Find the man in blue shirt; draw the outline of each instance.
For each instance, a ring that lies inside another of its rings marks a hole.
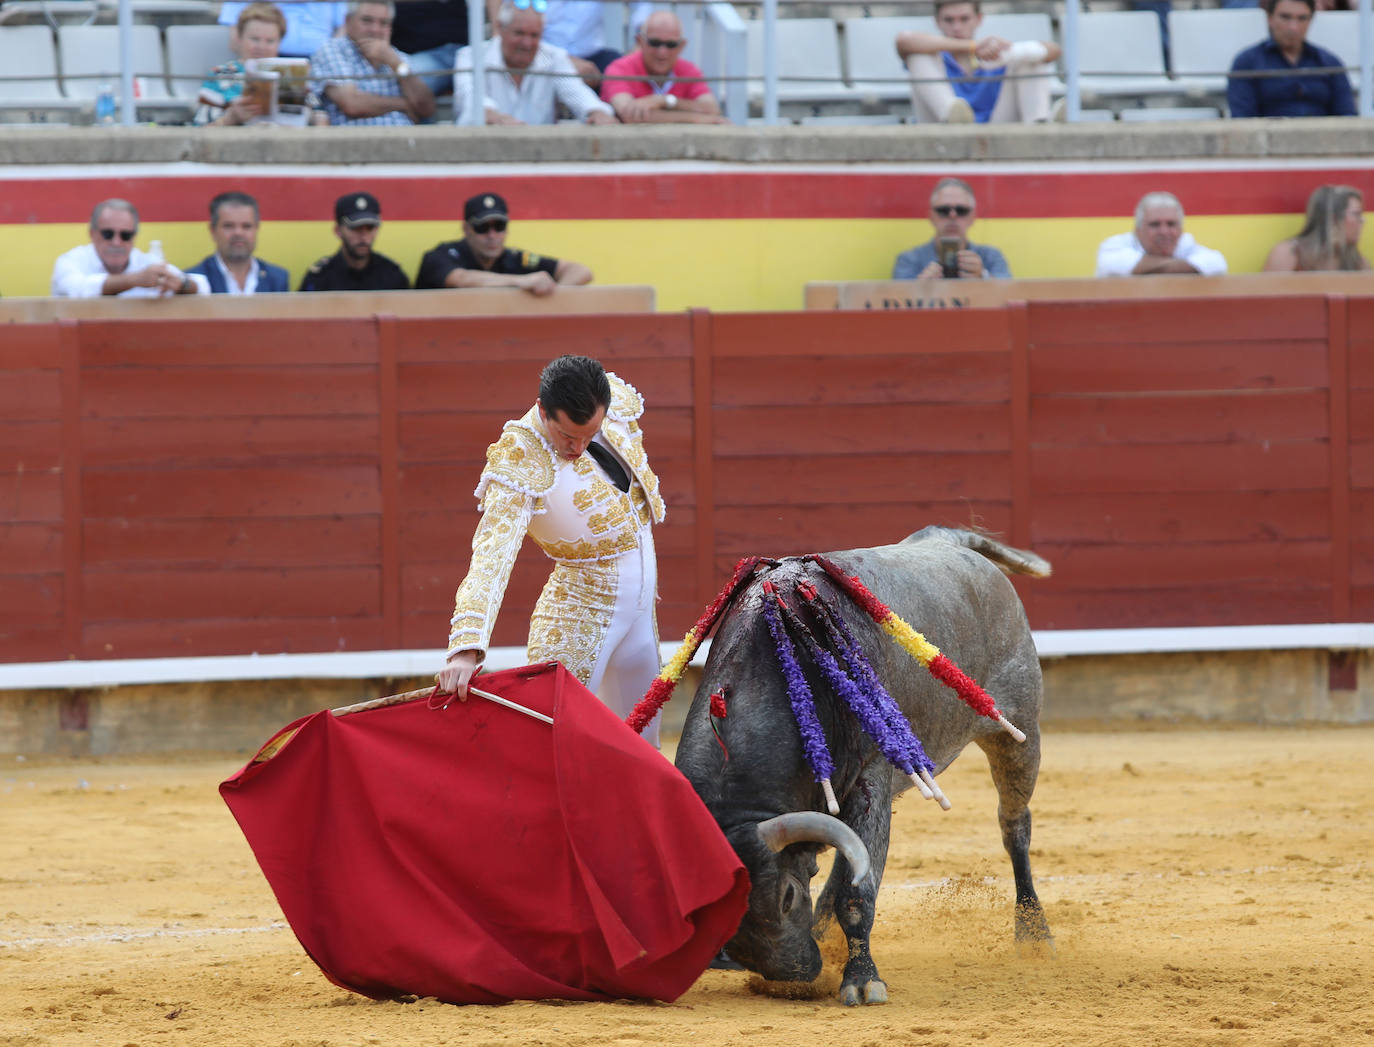
[[[1236,118],[1356,115],[1349,81],[1341,60],[1332,53],[1308,43],[1306,37],[1313,16],[1315,0],[1266,0],[1270,38],[1240,52],[1233,61],[1231,72],[1275,72],[1287,75],[1234,76],[1228,77],[1227,98],[1231,116]],[[1328,72],[1305,72],[1308,70],[1332,70]]]
[[[897,256],[892,273],[892,279],[958,279],[1011,278],[1011,271],[1001,252],[995,247],[971,243],[966,236],[975,219],[976,203],[971,187],[962,179],[947,177],[937,181],[930,198],[930,221],[936,234],[934,238]],[[942,240],[948,246],[949,256],[942,259]]]

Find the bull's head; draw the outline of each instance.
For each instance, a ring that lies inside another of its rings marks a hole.
[[[865,845],[853,830],[838,818],[814,812],[791,812],[762,822],[743,825],[726,835],[748,870],[751,882],[749,908],[727,950],[732,959],[772,981],[810,981],[819,976],[822,965],[820,950],[811,933],[813,920],[809,885],[818,868],[815,857],[821,845],[835,846],[844,856],[852,871],[855,885],[869,873],[870,861]]]

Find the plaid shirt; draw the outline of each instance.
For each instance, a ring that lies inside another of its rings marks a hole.
[[[335,36],[324,45],[311,57],[311,72],[316,81],[312,86],[322,99],[331,124],[357,126],[372,125],[410,126],[414,123],[405,112],[394,111],[378,116],[353,119],[347,118],[325,91],[331,85],[354,85],[360,92],[399,98],[402,94],[399,84],[390,69],[373,65],[365,59],[351,39],[346,36]],[[344,77],[361,77],[361,79],[338,79]],[[407,55],[401,54],[402,59],[409,59]]]

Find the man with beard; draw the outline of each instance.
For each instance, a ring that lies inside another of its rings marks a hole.
[[[186,271],[206,277],[212,293],[239,295],[289,291],[289,274],[285,269],[254,257],[260,220],[257,200],[245,193],[233,191],[219,194],[210,203],[210,232],[216,246],[216,252]]]
[[[416,280],[416,289],[480,287],[517,287],[537,296],[552,295],[559,285],[583,285],[592,282],[593,274],[584,264],[566,259],[558,259],[505,247],[509,208],[503,198],[495,193],[482,193],[467,200],[464,208],[463,239],[440,244],[423,256]]]
[[[340,242],[340,248],[335,254],[323,257],[311,266],[300,283],[299,291],[365,291],[410,289],[409,279],[400,267],[390,259],[372,249],[381,224],[379,201],[371,193],[353,191],[336,200],[334,233]]]

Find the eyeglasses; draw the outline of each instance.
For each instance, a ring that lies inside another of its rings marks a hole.
[[[137,234],[137,230],[115,230],[101,227],[98,231],[102,238],[107,241],[113,240],[117,235],[125,243],[132,241]]]
[[[972,213],[973,208],[966,205],[941,205],[932,207],[932,212],[942,217],[954,217],[952,216],[967,217]]]
[[[684,41],[680,39],[670,39],[646,38],[645,41],[646,46],[652,49],[676,49],[683,45]]]
[[[492,219],[487,221],[470,223],[472,228],[475,233],[482,234],[489,232],[504,232],[507,227],[507,219]]]
[[[524,10],[531,9],[538,13],[545,13],[548,5],[546,0],[512,0],[513,6],[517,9]]]

